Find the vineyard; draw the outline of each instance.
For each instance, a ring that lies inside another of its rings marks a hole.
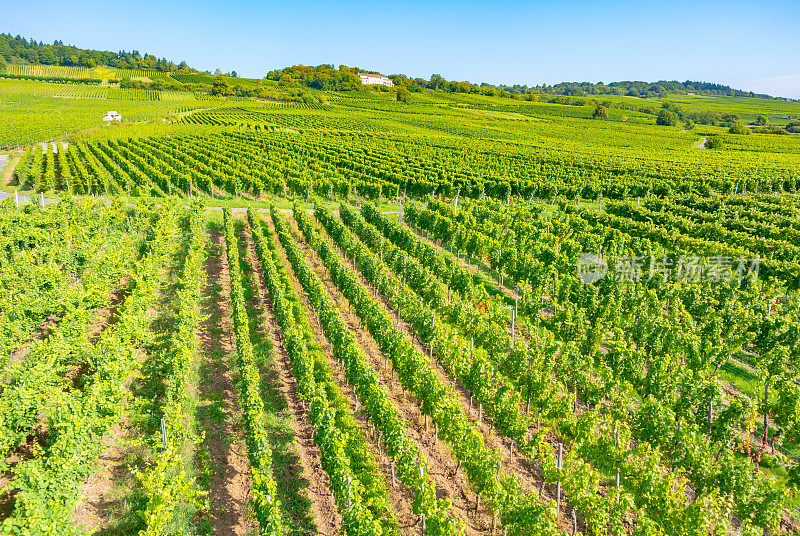
[[[0,534],[428,535],[760,536],[800,531],[800,142],[797,133],[736,135],[721,126],[699,125],[693,130],[657,125],[654,114],[633,108],[634,97],[610,96],[608,118],[594,119],[595,104],[547,102],[423,90],[404,104],[390,91],[309,91],[285,99],[233,97],[160,89],[119,88],[35,78],[95,78],[96,69],[8,65],[10,78],[0,80],[0,170],[0,356],[3,366],[0,394]],[[800,116],[797,102],[677,95],[652,102],[753,116],[763,113],[776,125]],[[116,77],[166,79],[164,72],[115,69]],[[209,83],[210,75],[173,75],[182,82]],[[721,138],[722,148],[699,150],[701,138]],[[122,114],[122,122],[102,123],[109,108]]]

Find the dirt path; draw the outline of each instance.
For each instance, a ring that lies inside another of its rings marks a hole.
[[[456,471],[457,463],[446,444],[436,437],[434,423],[430,421],[427,432],[425,428],[425,419],[418,406],[413,400],[410,394],[404,394],[401,384],[394,376],[393,369],[385,367],[385,359],[378,344],[364,327],[346,299],[331,280],[329,272],[320,258],[305,242],[294,221],[292,221],[291,228],[299,245],[306,255],[310,264],[325,286],[348,326],[352,330],[368,361],[377,373],[381,383],[386,389],[394,406],[403,420],[407,423],[406,432],[409,438],[417,444],[427,461],[431,475],[436,481],[438,497],[451,499],[453,506],[451,512],[463,521],[468,536],[480,534],[491,527],[491,514],[482,507],[477,514],[474,509],[476,496],[462,471]],[[338,366],[333,369],[339,383],[345,380]]]
[[[538,463],[519,453],[518,449],[514,449],[513,456],[510,451],[510,441],[494,428],[484,415],[483,422],[478,425],[487,447],[496,450],[500,457],[504,471],[517,476],[524,492],[540,494],[543,499],[555,499],[555,485],[543,485],[543,478],[541,468]],[[458,396],[463,411],[473,422],[477,422],[478,415],[477,404],[470,404],[470,393],[457,381],[453,382],[452,378],[439,362],[434,360],[434,369],[443,383],[453,385]],[[429,351],[428,347],[422,344],[413,333],[412,327],[397,317],[396,313],[382,295],[378,294],[377,299],[392,318],[395,325],[406,333],[418,350],[427,355]],[[571,510],[567,500],[562,495],[562,507],[559,522],[560,529],[572,530]],[[360,272],[357,272],[360,281],[376,296],[373,288]],[[348,259],[338,247],[333,245],[343,262],[347,263]],[[330,237],[322,226],[317,226],[320,233],[330,239]],[[293,231],[300,233],[292,219]],[[535,422],[531,430],[536,433]],[[579,529],[582,524],[579,520]],[[346,304],[344,311],[348,310]]]
[[[234,348],[233,330],[230,315],[230,284],[224,236],[217,228],[210,232],[209,253],[206,265],[207,280],[204,293],[207,300],[204,313],[209,316],[203,323],[201,335],[201,348],[208,361],[201,366],[200,397],[198,415],[205,437],[202,447],[210,467],[209,515],[214,534],[221,536],[235,535],[242,536],[254,530],[257,526],[250,513],[247,502],[251,487],[250,470],[241,423],[232,364]]]
[[[115,485],[126,481],[133,486],[135,478],[131,474],[126,463],[130,445],[128,441],[132,436],[132,431],[129,426],[126,419],[123,423],[113,426],[110,431],[110,436],[104,439],[103,444],[108,448],[98,457],[99,470],[91,474],[82,487],[82,499],[73,513],[73,520],[76,525],[84,528],[90,533],[110,528],[110,523],[119,521],[117,517],[119,508],[124,497],[115,492]]]
[[[696,149],[706,149],[707,139],[706,137],[702,137],[701,141],[696,147]]]
[[[119,534],[137,530],[141,521],[135,508],[140,495],[140,482],[130,470],[130,464],[140,469],[144,450],[132,440],[150,432],[142,419],[142,415],[151,415],[153,408],[145,405],[143,412],[123,416],[120,422],[109,429],[109,436],[102,440],[106,450],[97,458],[98,469],[88,477],[82,488],[81,499],[73,514],[73,523],[99,535]],[[151,319],[149,331],[159,338],[170,335],[172,331],[171,322],[174,316],[174,291],[178,276],[180,254],[176,254],[163,269],[157,305],[145,312]],[[116,313],[126,296],[129,277],[125,275],[117,289],[111,290],[109,303],[97,310],[96,317],[87,330],[90,343],[95,344],[106,329],[118,320]],[[136,401],[154,402],[163,398],[163,391],[159,390],[159,396],[143,396],[142,381],[149,376],[147,369],[160,360],[161,353],[153,346],[138,349],[139,370],[142,377],[134,376],[126,387],[130,392],[133,409],[140,409]],[[86,369],[81,367],[74,370],[73,382],[77,388]],[[156,375],[156,381],[161,385],[161,377]]]
[[[21,159],[21,155],[17,153],[13,153],[9,155],[0,155],[0,187],[9,189],[13,189],[12,183],[13,179],[13,172]]]
[[[269,300],[263,273],[258,260],[250,229],[246,225],[245,234],[248,261],[255,273],[252,305],[258,316],[258,323],[271,344],[275,358],[274,364],[265,371],[272,392],[265,399],[265,408],[271,398],[282,404],[281,411],[290,414],[290,434],[273,433],[270,441],[276,446],[292,440],[292,445],[285,454],[278,448],[273,449],[273,468],[282,467],[282,472],[275,475],[278,486],[279,498],[285,506],[284,510],[292,519],[293,534],[319,534],[327,536],[339,535],[342,518],[338,512],[334,498],[328,486],[328,478],[321,465],[321,457],[319,449],[313,441],[313,429],[301,404],[286,351],[282,344],[282,335],[272,311],[272,305]],[[300,506],[286,499],[304,499],[308,503]],[[284,463],[278,463],[281,456],[290,458]],[[281,493],[288,487],[290,493]],[[306,519],[309,514],[312,520]]]
[[[324,334],[313,308],[308,301],[307,297],[299,281],[295,275],[283,248],[278,247],[279,255],[289,273],[296,294],[300,297],[316,337],[328,358],[328,362],[332,375],[344,397],[363,436],[369,440],[372,434],[369,422],[364,412],[356,410],[353,388],[347,386],[343,372],[333,357],[333,348]],[[392,486],[391,469],[391,460],[383,451],[376,448],[372,442],[370,452],[375,458],[378,468],[385,482],[388,493],[388,497],[401,529],[406,534],[414,534],[418,519],[411,513],[412,493],[398,481],[396,486]],[[271,221],[267,219],[271,238],[275,243],[280,244]]]

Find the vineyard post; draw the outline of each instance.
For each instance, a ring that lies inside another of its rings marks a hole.
[[[426,517],[424,513],[421,516],[421,524],[422,536],[425,536],[426,526]]]
[[[577,378],[574,382],[574,411],[577,415],[578,411],[578,395]]]
[[[615,426],[615,443],[617,448],[619,448],[619,430],[617,426]],[[616,474],[616,487],[620,487],[620,472],[619,467],[617,467]]]
[[[512,318],[512,348],[514,347],[515,335],[515,326],[518,310],[518,294],[515,294],[515,299],[514,310]],[[518,292],[518,288],[517,286],[517,290]]]
[[[19,205],[18,196],[18,192],[15,189],[14,193],[15,205],[18,209]]]
[[[162,445],[166,446],[166,431],[165,420],[163,417],[160,422],[161,428],[162,441]]]
[[[351,492],[351,485],[352,477],[348,475],[347,480],[347,492],[348,507],[349,509],[352,505]]]
[[[391,467],[392,483],[393,487],[396,487],[396,469],[394,459],[391,463]]]
[[[557,518],[560,514],[561,494],[561,489],[560,470],[562,469],[563,459],[563,443],[558,443],[558,452],[557,467],[559,471],[559,480],[557,483],[557,491],[556,496],[557,502]]]
[[[637,196],[637,210],[641,209],[640,208],[640,197]]]
[[[528,414],[530,407],[530,402],[532,391],[532,376],[531,372],[532,362],[532,356],[529,352],[528,357],[528,390],[526,404],[526,408],[525,413]]]
[[[573,526],[573,531],[572,535],[577,534],[577,524],[576,513],[574,508],[572,508],[572,513],[571,511],[572,516]]]
[[[42,208],[45,204],[44,199],[43,192],[41,192],[40,200]]]
[[[498,517],[496,511],[493,516],[492,523],[492,534],[494,534],[496,528]],[[497,459],[496,476],[499,480],[500,478],[501,466],[501,461]]]
[[[432,336],[430,346],[430,359],[433,359],[433,351],[435,332],[434,330],[435,326],[435,314],[432,318],[431,324]]]
[[[766,445],[768,432],[768,401],[769,385],[768,380],[765,380],[764,397],[764,405],[763,428],[763,445]]]
[[[482,403],[479,403],[479,410],[478,423],[480,424],[482,421]]]
[[[713,398],[710,398],[708,404],[708,412],[709,428],[710,428],[713,418]]]
[[[424,496],[425,490],[424,470],[421,464],[420,464],[418,468],[420,481],[421,481],[421,495]]]

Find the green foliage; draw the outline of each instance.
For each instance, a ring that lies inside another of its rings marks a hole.
[[[337,69],[327,63],[315,67],[299,65],[271,71],[267,74],[266,79],[278,81],[283,85],[301,84],[311,88],[323,90],[347,91],[361,89],[361,81],[357,75],[358,69],[342,66]]]
[[[596,119],[608,119],[609,115],[608,110],[604,105],[598,105],[593,112],[592,117]]]
[[[730,134],[745,135],[751,134],[751,130],[742,123],[738,122],[730,126],[728,131]]]
[[[676,126],[678,121],[677,117],[675,113],[669,110],[663,109],[659,114],[656,120],[656,125],[667,126]]]
[[[707,138],[706,145],[706,149],[717,149],[721,148],[723,143],[721,137],[717,135],[712,135]]]
[[[412,96],[409,90],[401,86],[396,88],[396,98],[397,102],[403,102],[401,103],[411,104],[412,100]]]
[[[767,118],[764,114],[759,114],[756,118],[755,120],[755,124],[761,126],[765,126],[767,123]]]
[[[158,58],[153,55],[146,53],[142,55],[137,51],[127,52],[123,51],[113,52],[85,49],[81,49],[71,45],[64,45],[62,41],[57,40],[51,45],[38,42],[34,39],[29,40],[19,36],[13,37],[9,34],[0,34],[0,57],[9,62],[12,57],[21,59],[28,63],[35,64],[92,67],[99,65],[106,65],[112,67],[134,69],[140,68],[151,69],[163,72],[181,70],[192,71],[184,61],[178,65],[163,58]]]
[[[212,95],[226,96],[231,94],[231,90],[230,85],[228,81],[224,76],[219,75],[214,78],[212,89]]]

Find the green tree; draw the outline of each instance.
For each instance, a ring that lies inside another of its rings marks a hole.
[[[800,121],[795,120],[788,123],[786,127],[786,131],[792,133],[800,133]]]
[[[722,144],[722,139],[718,135],[708,136],[706,143],[706,149],[716,149],[721,148]]]
[[[729,131],[730,134],[746,135],[751,134],[751,130],[744,125],[744,124],[740,122],[736,122],[730,126]]]
[[[766,116],[762,114],[763,115],[758,115],[755,120],[755,124],[761,126],[765,126],[767,123],[767,118]]]
[[[608,119],[609,115],[608,110],[604,105],[600,104],[594,109],[592,116],[595,119]]]
[[[403,102],[401,103],[411,104],[412,100],[412,96],[410,92],[404,87],[398,87],[396,90],[396,98],[397,102]]]
[[[212,89],[212,95],[229,95],[231,91],[229,81],[224,77],[219,75],[214,78]]]
[[[664,109],[659,114],[656,120],[656,124],[663,126],[675,126],[677,123],[677,117],[672,111]]]
[[[695,127],[695,123],[691,119],[687,119],[684,124],[684,128],[687,130],[693,130]]]

